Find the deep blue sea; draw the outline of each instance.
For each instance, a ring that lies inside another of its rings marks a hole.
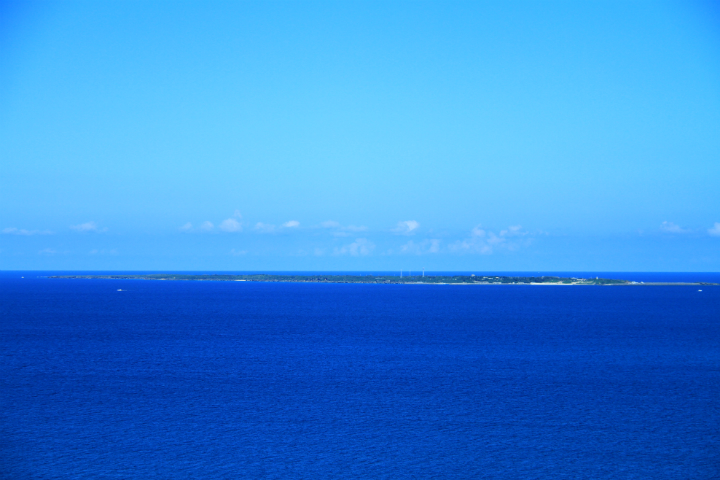
[[[320,284],[114,280],[52,280],[40,272],[1,272],[0,277],[0,477],[11,479],[186,479],[284,478],[720,479],[720,287],[467,286]],[[641,281],[693,279],[720,282],[720,274],[599,274]]]

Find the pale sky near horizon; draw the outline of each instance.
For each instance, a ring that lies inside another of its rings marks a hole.
[[[710,2],[0,2],[0,269],[168,270],[393,270],[720,271],[720,7]]]

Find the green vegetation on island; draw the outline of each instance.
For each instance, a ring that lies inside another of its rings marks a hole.
[[[173,274],[86,275],[69,275],[53,276],[49,278],[82,279],[121,279],[195,281],[235,281],[268,282],[323,283],[354,283],[377,284],[456,284],[549,285],[553,284],[564,285],[628,285],[637,283],[626,280],[596,278],[585,278],[546,276],[503,276],[481,275],[429,275],[425,276],[417,275],[404,276],[378,275],[343,275],[331,274],[297,275],[253,274],[246,275],[214,274],[201,275]]]

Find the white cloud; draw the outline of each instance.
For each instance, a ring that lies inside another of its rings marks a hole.
[[[273,224],[269,224],[261,222],[256,223],[254,229],[259,233],[267,233],[265,234],[274,233],[278,233],[284,229],[291,229],[300,227],[300,222],[295,220],[291,220],[284,223],[279,227]]]
[[[488,255],[493,253],[495,249],[500,248],[508,250],[515,250],[522,246],[526,246],[530,243],[530,239],[523,240],[519,239],[512,239],[515,237],[524,237],[529,233],[522,230],[521,226],[513,226],[503,230],[498,234],[481,229],[481,225],[478,225],[471,230],[471,237],[457,241],[449,245],[449,250],[454,253],[464,254],[465,253],[472,253]]]
[[[105,232],[109,229],[107,227],[103,228],[99,228],[95,222],[89,221],[90,222],[83,223],[78,225],[70,226],[70,228],[79,232],[85,233],[86,232],[94,232],[98,233]]]
[[[490,254],[493,252],[493,246],[489,245],[482,237],[474,236],[473,237],[455,242],[449,245],[450,251],[454,253],[467,253]]]
[[[353,243],[334,249],[334,255],[340,255],[363,256],[370,255],[376,246],[371,242],[364,238],[358,238]]]
[[[396,234],[409,235],[416,233],[415,231],[419,228],[420,224],[414,220],[409,220],[405,221],[400,221],[397,225],[392,231],[396,233]]]
[[[20,229],[13,227],[3,228],[2,232],[3,234],[18,235],[24,236],[41,235],[53,235],[54,232],[47,230],[42,231],[40,230],[32,230]]]
[[[277,229],[278,228],[274,225],[270,224],[266,224],[262,222],[258,222],[255,226],[254,228],[260,233],[274,233]]]
[[[712,236],[720,236],[720,222],[715,222],[713,227],[709,229],[708,230],[708,234]]]
[[[233,218],[229,218],[221,222],[219,226],[220,230],[227,232],[238,232],[242,230],[242,226],[240,222],[239,222]]]
[[[669,233],[678,234],[687,233],[691,230],[684,229],[677,225],[672,222],[665,221],[661,223],[660,229],[662,232]]]
[[[352,233],[362,232],[367,230],[367,227],[363,226],[350,225],[344,226],[338,222],[334,221],[326,221],[319,224],[323,228],[330,229],[333,236],[338,237],[344,237],[348,236]]]
[[[222,221],[217,227],[220,230],[226,232],[238,232],[242,231],[242,224],[239,220],[242,216],[237,209],[232,216]],[[215,225],[210,221],[203,221],[196,230],[192,223],[188,222],[179,228],[180,231],[185,232],[190,232],[198,230],[202,232],[211,232],[215,230]]]
[[[231,248],[230,254],[234,256],[241,256],[246,254],[248,252],[244,250],[237,250],[233,248],[232,250]]]
[[[37,253],[40,255],[54,255],[58,253],[55,249],[50,248],[46,248],[41,250]]]
[[[421,255],[425,254],[438,253],[440,250],[440,239],[427,239],[417,243],[412,240],[401,246],[400,251],[401,254],[408,254]]]
[[[522,231],[522,227],[519,225],[515,226],[511,226],[504,230],[501,230],[500,235],[500,236],[505,237],[520,236],[524,236],[528,234],[528,232],[526,231]]]
[[[471,236],[476,237],[484,237],[486,234],[485,230],[482,229],[480,224],[471,230]]]

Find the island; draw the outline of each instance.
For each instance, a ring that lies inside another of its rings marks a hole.
[[[320,283],[402,284],[468,285],[596,285],[603,286],[626,285],[718,285],[713,283],[701,282],[640,282],[618,279],[562,277],[554,276],[504,276],[482,275],[413,275],[403,276],[381,275],[353,275],[331,274],[299,275],[259,274],[236,275],[232,274],[168,274],[126,274],[104,275],[58,275],[48,277],[55,279],[93,279],[183,281],[218,281],[263,282]]]

